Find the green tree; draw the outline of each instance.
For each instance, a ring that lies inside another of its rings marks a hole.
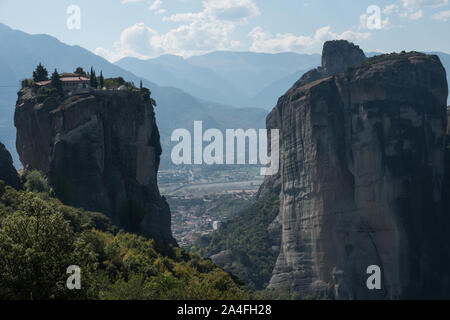
[[[56,89],[58,94],[62,96],[63,94],[63,89],[62,82],[60,79],[60,77],[57,71],[57,69],[54,69],[56,70],[52,73],[51,80],[51,86]]]
[[[50,188],[48,184],[48,183],[44,177],[40,172],[36,170],[32,170],[32,171],[26,173],[25,176],[25,180],[26,180],[24,185],[26,190],[32,192],[36,192],[40,193],[45,192],[50,192]]]
[[[0,181],[0,300],[105,299],[220,299],[247,300],[253,298],[249,292],[242,290],[231,275],[216,266],[209,260],[202,260],[199,255],[191,254],[184,250],[130,233],[119,232],[105,216],[64,205],[58,200],[45,193],[34,193],[26,191],[17,191],[6,185],[3,190]],[[74,265],[81,268],[81,290],[68,290],[66,283],[68,279],[67,268]],[[128,211],[140,211],[135,205],[129,204],[125,206]]]
[[[99,81],[100,88],[101,90],[104,86],[104,77],[102,73],[102,71],[100,72]]]
[[[157,105],[156,101],[151,97],[151,91],[147,88],[141,88],[141,91],[144,97],[144,101],[150,101],[151,105],[154,107],[158,106]]]
[[[81,245],[77,243],[68,221],[64,217],[62,213],[32,193],[22,193],[19,198],[19,207],[17,211],[2,220],[0,232],[0,283],[0,299],[30,299],[34,300],[49,299],[81,298],[87,291],[78,292],[67,290],[66,285],[67,275],[66,270],[69,265],[80,265],[89,260],[89,256],[81,258],[80,252],[83,256],[83,251],[78,249]]]
[[[39,65],[38,65],[33,73],[33,78],[34,82],[39,82],[48,80],[48,72],[46,68],[41,65],[43,64],[39,63]]]
[[[272,271],[276,263],[277,255],[272,248],[272,242],[268,230],[269,225],[273,222],[279,211],[279,195],[273,194],[259,200],[247,208],[240,212],[238,216],[223,223],[218,230],[208,235],[202,237],[196,242],[195,249],[204,257],[209,257],[223,251],[228,251],[229,255],[230,261],[223,266],[225,270],[233,274],[246,283],[248,289],[255,290],[263,290],[268,284],[272,275]]]
[[[92,66],[91,68],[90,77],[90,85],[91,87],[96,88],[98,87],[98,80],[96,76],[95,70],[94,70]]]

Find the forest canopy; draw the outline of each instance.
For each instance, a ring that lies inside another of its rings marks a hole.
[[[232,276],[208,260],[201,259],[199,255],[191,254],[180,248],[157,243],[153,240],[117,230],[104,215],[66,206],[52,196],[52,190],[46,187],[42,177],[34,173],[28,176],[27,191],[18,191],[0,182],[0,300],[89,299],[111,299],[115,300],[138,299],[250,299],[251,295],[239,287]],[[81,290],[69,290],[66,286],[68,277],[67,268],[72,265],[80,266],[81,274]]]

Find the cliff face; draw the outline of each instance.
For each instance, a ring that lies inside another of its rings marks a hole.
[[[326,294],[338,299],[405,298],[439,296],[448,284],[448,272],[449,214],[443,210],[446,131],[447,126],[446,105],[448,90],[445,71],[437,57],[414,53],[385,55],[364,61],[357,47],[336,42],[325,44],[322,68],[309,72],[283,96],[267,119],[268,129],[280,128],[280,176],[269,177],[261,188],[262,195],[273,190],[280,191],[280,212],[269,230],[281,237],[280,252],[269,287],[275,288],[286,287],[303,295]],[[366,272],[370,265],[378,265],[382,271],[382,290],[368,290],[366,283],[369,276]],[[346,51],[347,60],[326,56]]]
[[[74,94],[61,101],[50,97],[42,104],[36,103],[36,95],[32,89],[27,88],[20,91],[16,107],[14,120],[17,131],[17,150],[24,167],[28,169],[38,169],[47,175],[58,197],[65,203],[88,210],[101,212],[110,217],[113,222],[129,231],[138,232],[165,242],[174,243],[170,228],[171,222],[169,206],[160,195],[157,184],[157,174],[161,152],[160,139],[153,108],[145,95],[139,92],[103,91]]]
[[[330,76],[334,73],[341,72],[352,66],[357,65],[365,61],[366,57],[363,51],[357,46],[344,40],[332,40],[334,41],[329,41],[324,44],[322,55],[322,66],[311,70],[304,74],[293,86],[297,88],[313,82]],[[271,176],[266,176],[265,180],[258,192],[257,197],[260,198],[267,197],[274,193],[278,194],[281,190],[280,173],[279,171],[277,175]],[[268,116],[266,120],[267,128],[281,128],[281,118],[279,115],[276,107]],[[278,103],[282,103],[283,96],[281,97]],[[271,229],[277,230],[280,229],[275,227]],[[279,238],[279,235],[274,235],[275,238]],[[270,142],[270,136],[268,140]]]
[[[20,187],[20,181],[16,170],[13,165],[13,161],[11,155],[1,141],[0,143],[0,180],[4,180],[5,184],[17,189]]]

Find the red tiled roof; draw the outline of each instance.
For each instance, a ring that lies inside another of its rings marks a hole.
[[[40,86],[44,86],[50,84],[51,82],[51,80],[49,80],[45,81],[37,82],[36,85]]]
[[[69,77],[61,78],[60,80],[63,82],[82,82],[89,81],[89,79],[88,78],[76,76],[77,77]]]
[[[85,77],[82,77],[77,76],[73,77],[67,77],[61,78],[59,79],[63,82],[85,82],[89,81],[89,79]],[[51,80],[46,80],[48,81],[37,82],[36,85],[41,86],[49,85],[51,82]]]

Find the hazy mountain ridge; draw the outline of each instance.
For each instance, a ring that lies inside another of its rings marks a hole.
[[[153,79],[159,85],[177,87],[195,96],[200,98],[234,106],[242,106],[248,103],[248,98],[243,92],[211,70],[207,68],[199,67],[192,65],[181,57],[170,55],[165,55],[155,59],[143,60],[127,57],[115,63],[124,69],[134,73],[147,79]]]
[[[311,55],[292,53],[281,53],[275,54],[247,52],[235,52],[217,51],[201,56],[194,56],[188,59],[189,62],[197,66],[208,67],[229,81],[235,83],[238,87],[243,88],[248,92],[250,96],[255,96],[267,85],[292,73],[297,70],[310,69],[320,64],[320,55]]]
[[[180,64],[185,66],[179,69],[184,72],[184,78],[195,70],[201,70],[200,74],[206,77],[210,75],[215,79],[215,84],[220,83],[219,88],[212,91],[198,85],[197,77],[192,76],[192,86],[195,90],[205,92],[206,97],[216,92],[229,97],[239,99],[239,89],[257,94],[252,99],[253,105],[270,110],[276,104],[278,97],[284,94],[301,75],[304,69],[312,69],[307,65],[320,65],[320,55],[300,55],[292,53],[284,53],[275,55],[246,52],[215,52],[202,56],[197,56],[184,60],[179,57],[166,55],[152,60],[154,71],[152,79],[142,77],[113,64],[89,51],[78,46],[69,46],[48,35],[30,35],[21,31],[14,30],[0,23],[0,40],[2,44],[0,48],[0,109],[4,113],[0,123],[0,137],[11,152],[16,166],[19,166],[15,145],[15,130],[13,126],[13,111],[20,80],[29,77],[37,64],[41,61],[50,72],[56,67],[60,72],[71,71],[80,65],[86,68],[94,67],[98,73],[101,69],[106,77],[121,76],[137,84],[142,79],[145,86],[150,88],[158,104],[156,112],[163,143],[163,163],[170,153],[169,143],[171,133],[174,128],[190,128],[195,120],[203,120],[205,127],[228,128],[264,128],[267,111],[262,109],[232,108],[240,105],[226,106],[226,102],[216,103],[202,96],[199,99],[177,88],[180,76],[174,74]],[[450,54],[438,53],[446,69],[450,70]],[[269,59],[279,59],[279,71]],[[173,84],[166,88],[154,83],[163,79],[165,85]],[[253,76],[242,77],[252,71],[256,71]],[[367,56],[375,55],[380,53],[371,53]]]
[[[208,54],[184,59],[180,56],[164,55],[153,59],[143,60],[128,57],[118,61],[116,65],[136,74],[153,81],[159,85],[165,85],[177,87],[195,96],[218,103],[231,105],[237,107],[256,107],[271,110],[276,104],[278,100],[305,72],[320,65],[320,55],[309,55],[293,53],[286,53],[272,54],[248,52],[223,52],[219,51]],[[450,55],[440,52],[433,52],[439,56],[446,69],[450,69]],[[368,52],[367,57],[383,54],[378,52]]]
[[[163,162],[170,153],[168,142],[173,128],[188,128],[193,125],[194,120],[204,121],[204,127],[226,128],[265,128],[264,122],[267,111],[260,109],[254,109],[250,112],[215,103],[205,101],[194,97],[179,89],[172,87],[162,87],[144,78],[139,77],[78,46],[69,46],[48,35],[31,35],[18,30],[14,30],[0,23],[0,69],[6,71],[0,75],[0,86],[9,86],[0,88],[0,109],[3,115],[0,125],[0,137],[11,152],[16,166],[19,165],[15,144],[15,130],[13,123],[14,106],[17,97],[16,93],[20,88],[20,80],[31,77],[33,70],[40,61],[50,72],[57,68],[59,72],[72,72],[78,65],[87,68],[94,67],[98,73],[102,70],[105,77],[115,77],[120,76],[137,84],[142,80],[144,85],[150,89],[158,105],[155,111],[163,142]],[[224,119],[224,114],[228,115],[228,119]]]
[[[164,55],[153,59],[143,60],[128,57],[116,62],[118,66],[155,82],[159,85],[169,85],[180,88],[195,96],[218,103],[231,105],[237,107],[257,107],[269,110],[276,104],[276,100],[306,71],[320,64],[320,56],[292,53],[271,54],[247,52],[218,52],[184,59],[178,56],[170,55]],[[162,78],[157,75],[163,74]]]

